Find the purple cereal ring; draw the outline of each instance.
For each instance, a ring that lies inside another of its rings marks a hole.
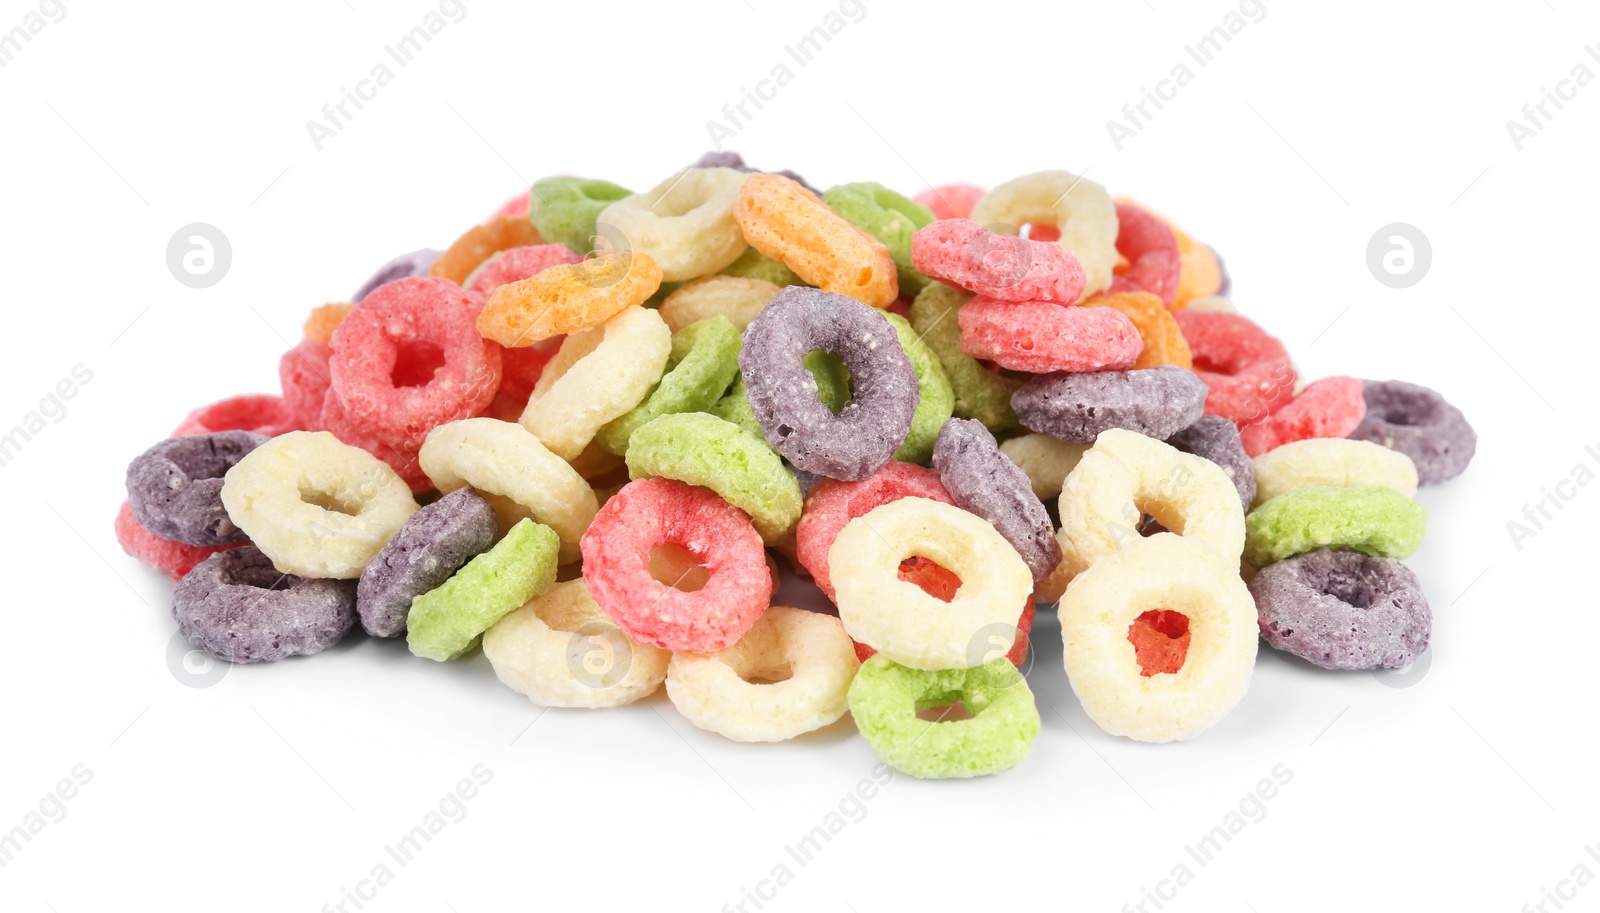
[[[1202,417],[1208,387],[1192,372],[1172,365],[1148,369],[1037,375],[1012,394],[1012,407],[1025,427],[1073,442],[1092,443],[1101,431],[1117,428],[1129,430],[1164,441]]]
[[[251,544],[212,555],[189,572],[173,589],[173,611],[181,632],[193,643],[217,658],[236,663],[274,662],[290,656],[314,654],[339,642],[357,622],[354,581],[304,578],[276,571],[270,559]]]
[[[1216,262],[1219,275],[1219,285],[1214,294],[1223,297],[1227,297],[1231,291],[1231,277],[1221,256],[1214,247],[1207,246]]]
[[[1449,403],[1437,392],[1424,386],[1396,380],[1382,381],[1365,380],[1362,384],[1367,413],[1349,438],[1376,443],[1409,456],[1415,464],[1419,484],[1443,482],[1460,475],[1467,467],[1475,453],[1477,436],[1461,411]]]
[[[840,480],[862,480],[887,463],[906,438],[919,400],[917,376],[892,327],[880,312],[843,295],[801,286],[785,286],[746,328],[739,362],[752,412],[768,444],[799,469]],[[836,415],[818,399],[816,380],[800,359],[817,350],[831,352],[843,362],[851,376],[852,400]]]
[[[1167,439],[1166,443],[1183,452],[1198,456],[1214,463],[1223,469],[1238,490],[1245,512],[1249,512],[1256,496],[1256,485],[1254,461],[1244,450],[1238,427],[1231,421],[1220,416],[1203,416],[1197,421]]]
[[[405,278],[427,275],[432,264],[442,253],[438,250],[425,248],[397,256],[377,270],[352,296],[351,301],[358,303],[379,286]]]
[[[732,151],[708,151],[688,167],[693,169],[725,167],[743,172],[751,172],[764,173],[759,169],[752,168],[746,164],[739,153]],[[778,174],[788,178],[820,197],[822,193],[807,183],[801,176],[790,170],[768,172]]]
[[[247,537],[230,519],[220,497],[225,474],[246,454],[268,440],[267,436],[247,431],[227,431],[171,438],[154,445],[130,463],[126,475],[127,496],[134,515],[142,527],[156,536],[192,545],[211,546],[244,541]]]
[[[414,598],[439,587],[472,558],[493,546],[500,530],[491,504],[469,487],[458,488],[414,513],[362,571],[357,588],[356,604],[362,627],[370,636],[395,638],[406,631],[406,621]]]
[[[1365,555],[1358,552],[1323,548],[1275,563],[1261,570],[1248,585],[1257,605],[1261,635],[1273,648],[1296,655],[1320,667],[1338,670],[1402,669],[1429,647],[1432,614],[1416,575],[1398,560]]]
[[[942,428],[932,452],[932,466],[957,506],[988,521],[1014,547],[1032,573],[1035,585],[1046,579],[1061,561],[1062,552],[1046,507],[1034,493],[1029,477],[999,449],[995,438],[980,421],[952,418]]]

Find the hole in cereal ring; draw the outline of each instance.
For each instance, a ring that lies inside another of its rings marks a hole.
[[[1128,629],[1128,639],[1135,649],[1142,676],[1176,673],[1182,668],[1186,659],[1191,636],[1188,617],[1178,611],[1159,609],[1147,611],[1138,616]]]
[[[696,592],[703,588],[709,579],[710,574],[695,554],[677,543],[665,542],[650,550],[649,569],[651,576],[659,582],[683,592]]]
[[[914,584],[933,597],[944,602],[950,602],[955,596],[961,585],[961,579],[953,572],[924,557],[914,556],[901,562],[898,571],[898,579]]]
[[[785,660],[775,664],[766,666],[759,666],[740,671],[740,678],[750,684],[776,684],[791,679],[793,672],[792,665]]]
[[[933,705],[918,708],[916,715],[918,719],[931,722],[951,723],[974,719],[959,700],[951,704]]]
[[[418,339],[406,339],[399,342],[395,363],[391,373],[391,381],[396,388],[424,386],[433,380],[438,370],[444,366],[445,360],[443,348],[431,341]]]
[[[337,513],[355,517],[361,513],[361,504],[346,501],[326,492],[307,488],[300,488],[300,498],[304,503]]]

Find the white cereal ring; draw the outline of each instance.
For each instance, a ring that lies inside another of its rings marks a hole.
[[[1110,286],[1117,256],[1118,221],[1114,203],[1101,185],[1065,171],[1042,171],[1013,179],[994,188],[975,207],[970,218],[996,232],[1009,225],[1011,235],[1027,224],[1052,225],[1060,231],[1059,243],[1076,255],[1085,272],[1086,284],[1081,297],[1085,298]]]
[[[1141,541],[1141,516],[1148,514],[1167,531],[1199,540],[1213,549],[1224,563],[1237,563],[1244,546],[1244,512],[1237,490],[1225,472],[1214,462],[1182,452],[1163,442],[1125,429],[1104,430],[1065,481],[1058,508],[1063,525],[1058,536],[1069,571],[1080,574],[1097,560]]]
[[[1214,295],[1209,297],[1190,299],[1184,307],[1185,311],[1206,312],[1220,311],[1232,313],[1239,313],[1229,298],[1219,295]]]
[[[741,332],[779,291],[779,286],[765,280],[732,276],[716,275],[700,278],[686,284],[669,294],[659,307],[659,312],[672,331],[676,332],[697,321],[715,316],[724,316]]]
[[[1087,444],[1064,441],[1050,434],[1032,433],[1006,440],[999,445],[999,449],[1028,476],[1035,495],[1042,500],[1059,496],[1065,480],[1089,448]]]
[[[595,492],[572,467],[549,451],[540,441],[517,424],[489,418],[471,418],[441,425],[431,431],[418,456],[424,472],[444,494],[469,484],[492,504],[504,530],[525,517],[553,528],[561,542],[559,561],[564,564],[579,558],[579,540],[599,509]]]
[[[975,667],[989,658],[990,638],[1006,629],[1014,636],[1023,606],[1033,587],[1033,576],[1014,548],[987,521],[949,504],[913,497],[889,502],[849,522],[838,535],[827,554],[840,618],[851,637],[904,666],[927,671]],[[924,557],[955,574],[962,582],[954,598],[946,603],[899,577],[900,562],[912,557]]]
[[[666,676],[671,652],[633,641],[599,609],[582,578],[554,584],[549,590],[502,618],[483,635],[482,648],[500,681],[543,706],[578,708],[619,707],[654,693]]]
[[[1304,488],[1332,487],[1379,486],[1390,488],[1408,497],[1415,497],[1419,478],[1414,462],[1405,454],[1372,442],[1339,438],[1311,438],[1283,445],[1254,458],[1257,485],[1256,506],[1284,493]]]
[[[739,257],[748,247],[732,211],[748,174],[729,168],[693,168],[674,174],[650,190],[618,200],[598,213],[596,233],[610,240],[615,247],[647,252],[661,268],[663,282],[683,281],[718,272]]]
[[[555,357],[546,364],[519,422],[556,455],[565,460],[574,460],[592,440],[600,427],[637,406],[661,379],[670,356],[671,331],[656,310],[631,305],[599,326],[567,337]]]
[[[243,530],[279,572],[310,578],[354,579],[418,508],[409,486],[391,467],[362,449],[342,443],[332,433],[297,431],[275,436],[248,453],[225,474],[220,500],[234,525]]]
[[[712,654],[673,652],[666,676],[666,691],[675,708],[698,727],[744,743],[783,741],[830,724],[842,717],[848,708],[848,691],[860,664],[850,637],[836,617],[785,606],[771,606],[731,648]]]
[[[1161,533],[1103,559],[1073,579],[1059,605],[1066,673],[1088,716],[1106,732],[1150,743],[1191,738],[1218,722],[1235,707],[1249,686],[1259,639],[1257,612],[1249,590],[1233,565],[1193,538]],[[1189,642],[1182,666],[1176,672],[1144,675],[1128,630],[1141,614],[1154,610],[1176,611],[1187,617]]]

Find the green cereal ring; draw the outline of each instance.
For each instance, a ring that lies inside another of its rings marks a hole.
[[[483,633],[501,619],[550,587],[555,579],[560,540],[550,527],[525,519],[518,522],[493,548],[476,556],[439,587],[415,598],[406,620],[408,646],[415,655],[439,661],[455,659],[474,647]]]
[[[716,316],[692,323],[673,335],[667,371],[653,391],[635,408],[601,427],[595,438],[599,445],[616,455],[626,455],[632,433],[652,419],[668,414],[705,411],[715,405],[739,374],[738,355],[741,341],[739,332],[726,317]]]
[[[563,243],[575,253],[585,254],[590,251],[599,213],[613,202],[632,195],[632,191],[607,181],[569,176],[543,178],[533,183],[530,199],[530,220],[547,243]]]
[[[1415,501],[1385,486],[1305,488],[1279,495],[1252,511],[1246,518],[1245,560],[1258,569],[1280,560],[1321,548],[1350,548],[1368,555],[1404,559],[1415,553],[1423,538],[1427,512]]]
[[[1027,753],[1041,723],[1031,690],[1015,666],[1003,657],[973,668],[932,671],[914,670],[876,654],[862,665],[849,690],[848,703],[855,722],[875,753],[892,767],[914,777],[930,779],[975,777],[997,773],[1017,765]],[[916,714],[929,708],[953,706],[959,700],[971,719],[939,722],[920,719]]]
[[[911,256],[912,235],[935,220],[934,214],[924,206],[875,182],[864,182],[839,185],[831,188],[822,197],[823,202],[844,219],[884,244],[896,266],[901,295],[913,296],[920,292],[930,280],[913,267]]]
[[[849,373],[840,360],[830,353],[818,350],[803,357],[801,362],[811,373],[817,385],[818,399],[836,414],[843,410],[850,400]],[[729,392],[709,410],[711,414],[737,425],[765,441],[764,433],[755,418],[747,397],[743,379],[740,375]]]
[[[685,412],[656,418],[634,432],[626,457],[630,479],[660,477],[709,488],[746,513],[766,544],[778,543],[797,526],[803,501],[796,477],[783,465],[782,458],[760,438],[746,433],[739,426],[709,414]]]
[[[911,363],[918,382],[919,401],[914,413],[911,427],[902,446],[892,457],[897,460],[925,465],[931,457],[934,445],[944,424],[951,418],[955,401],[953,390],[938,359],[929,347],[919,338],[909,322],[898,315],[885,312],[884,316],[894,329],[901,345]]]
[[[719,274],[764,280],[782,288],[789,285],[807,285],[801,278],[781,262],[767,257],[751,246]]]
[[[1010,404],[1012,394],[1022,384],[988,369],[961,350],[960,329],[955,311],[971,297],[969,293],[938,281],[931,281],[916,297],[910,309],[910,322],[928,348],[938,357],[955,397],[954,414],[960,418],[976,419],[996,433],[1019,428],[1020,424]]]

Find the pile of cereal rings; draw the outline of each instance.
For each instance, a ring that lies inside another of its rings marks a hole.
[[[1066,171],[1031,173],[992,189],[944,185],[909,199],[877,183],[847,183],[819,193],[790,172],[757,172],[732,153],[713,153],[641,194],[600,179],[548,177],[448,247],[397,256],[345,301],[313,309],[300,342],[280,359],[281,394],[240,396],[200,408],[131,464],[115,532],[127,553],[174,578],[173,613],[184,637],[220,660],[253,664],[320,652],[353,633],[406,640],[413,655],[443,663],[481,650],[501,681],[541,706],[596,708],[630,704],[659,689],[693,725],[737,741],[784,741],[850,716],[873,750],[897,771],[932,779],[1006,771],[1026,757],[1041,720],[1024,670],[1036,609],[1057,604],[1069,682],[1089,717],[1106,732],[1149,743],[1191,738],[1217,723],[1245,696],[1260,642],[1330,670],[1401,669],[1428,647],[1432,618],[1420,584],[1405,564],[1425,532],[1415,489],[1462,473],[1476,440],[1461,412],[1421,385],[1334,377],[1303,382],[1282,343],[1232,308],[1221,258],[1154,212]],[[771,604],[780,577],[775,555],[828,596],[837,614]]]

